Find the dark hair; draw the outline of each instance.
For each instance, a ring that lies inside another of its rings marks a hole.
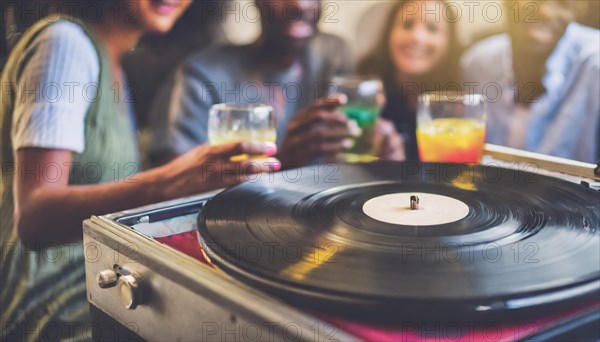
[[[415,1],[405,0],[399,0],[394,6],[387,19],[383,33],[375,49],[358,63],[357,70],[359,74],[368,75],[374,75],[380,77],[387,85],[391,85],[395,84],[394,76],[396,72],[395,66],[392,60],[389,47],[389,39],[398,14],[403,8],[407,4]],[[442,63],[424,77],[422,81],[425,87],[420,90],[423,92],[435,90],[437,84],[443,88],[448,83],[458,81],[458,70],[459,60],[462,50],[457,38],[457,25],[456,20],[452,21],[448,21],[449,25],[449,48],[446,57]],[[458,18],[453,7],[448,5],[449,19]],[[447,4],[445,0],[434,0],[443,4]]]
[[[88,22],[92,23],[104,20],[115,20],[126,15],[127,4],[119,0],[60,0],[54,1],[50,0],[42,0],[41,3],[52,3],[60,14],[64,17],[71,19],[78,19],[84,22]]]
[[[220,24],[225,14],[224,11],[230,0],[194,0],[190,6],[168,33],[164,34],[147,33],[138,44],[135,50],[124,58],[123,65],[130,83],[134,88],[133,96],[138,126],[142,127],[146,126],[149,120],[148,114],[151,108],[153,100],[162,84],[166,82],[175,69],[189,54],[214,44],[222,43],[225,39],[224,32]],[[148,70],[153,70],[149,74]]]

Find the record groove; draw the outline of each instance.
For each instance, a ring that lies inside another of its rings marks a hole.
[[[371,164],[341,166],[336,175],[337,182],[314,179],[309,169],[301,169],[307,176],[292,184],[279,173],[275,178],[239,185],[220,194],[207,203],[199,216],[198,225],[206,250],[220,267],[237,278],[297,304],[348,315],[386,316],[393,314],[414,314],[450,316],[487,313],[499,317],[519,311],[529,314],[565,307],[596,298],[600,284],[600,193],[576,184],[544,176],[495,167],[448,164],[375,163]],[[466,217],[451,223],[423,227],[393,224],[375,220],[361,210],[369,199],[388,194],[413,192],[438,194],[462,201],[470,208]],[[555,294],[554,299],[541,303],[526,300],[542,294]],[[526,304],[513,308],[507,304],[516,300]],[[453,177],[439,177],[443,172],[451,173]]]

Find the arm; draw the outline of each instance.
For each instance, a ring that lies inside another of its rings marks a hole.
[[[18,151],[16,155],[16,174],[14,183],[15,203],[15,223],[22,241],[29,248],[40,249],[43,245],[51,243],[71,242],[81,238],[81,222],[94,214],[104,214],[124,208],[140,206],[154,200],[158,200],[161,196],[148,185],[159,181],[155,173],[143,173],[136,177],[137,183],[113,183],[93,185],[68,186],[68,177],[64,176],[56,180],[49,181],[38,172],[30,173],[25,170],[29,170],[42,169],[51,162],[57,165],[68,165],[72,160],[72,152],[65,150],[50,150],[35,148],[26,148]],[[69,175],[69,166],[64,166],[61,171],[62,175]]]
[[[68,185],[69,167],[63,166],[59,175],[49,173],[62,165],[67,165],[72,159],[72,152],[84,151],[85,119],[90,103],[80,96],[73,96],[73,100],[45,101],[39,93],[35,101],[28,92],[16,92],[11,135],[16,165],[14,180],[15,221],[18,232],[27,247],[42,248],[44,244],[74,241],[81,238],[81,221],[91,215],[107,213],[229,186],[246,179],[243,175],[263,171],[272,167],[277,168],[277,164],[250,165],[230,162],[228,157],[241,154],[267,154],[273,147],[240,143],[214,147],[202,146],[195,148],[166,166],[136,175],[133,183],[122,182],[93,185]],[[94,46],[78,25],[67,22],[60,22],[51,26],[39,35],[24,57],[22,71],[15,81],[16,85],[29,85],[72,82],[83,84],[97,81],[99,76],[99,64]],[[221,177],[223,169],[234,170],[234,174]]]
[[[92,215],[99,215],[231,186],[245,180],[246,175],[280,168],[274,159],[263,164],[239,163],[230,162],[228,157],[241,154],[262,154],[269,151],[269,147],[257,144],[241,143],[234,143],[215,147],[201,146],[180,157],[163,167],[153,169],[136,175],[131,182],[122,182],[87,185],[68,185],[68,177],[55,177],[41,173],[50,162],[54,165],[67,165],[72,160],[71,151],[27,148],[16,151],[16,170],[14,186],[15,200],[15,220],[17,229],[22,241],[28,248],[39,249],[46,245],[81,240],[81,222]],[[69,175],[69,166],[64,166],[61,171],[62,175]],[[237,175],[222,173],[222,170],[238,170]],[[38,170],[34,174],[28,170]]]

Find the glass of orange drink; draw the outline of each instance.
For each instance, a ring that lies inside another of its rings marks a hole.
[[[424,162],[473,163],[479,163],[482,158],[485,140],[486,120],[486,102],[484,96],[477,94],[463,94],[456,92],[442,92],[423,93],[419,99],[417,117],[417,138],[420,160]]]

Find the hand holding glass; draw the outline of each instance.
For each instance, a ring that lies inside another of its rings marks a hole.
[[[379,116],[380,106],[383,96],[383,87],[381,81],[375,78],[366,78],[358,76],[338,76],[333,79],[333,83],[336,87],[337,92],[344,94],[348,97],[348,102],[342,109],[348,118],[356,123],[362,132],[361,136],[354,141],[354,146],[346,153],[342,154],[342,159],[348,162],[367,162],[375,160],[372,142],[366,141],[372,136],[371,131],[375,124]]]
[[[276,150],[276,134],[277,128],[276,119],[273,107],[262,104],[233,104],[218,104],[213,106],[209,112],[208,131],[208,140],[211,145],[216,145],[234,142],[245,141],[272,145],[273,150]],[[232,160],[239,161],[250,158],[248,155],[234,156]],[[261,156],[252,156],[253,159],[258,159],[269,158],[268,154]]]

